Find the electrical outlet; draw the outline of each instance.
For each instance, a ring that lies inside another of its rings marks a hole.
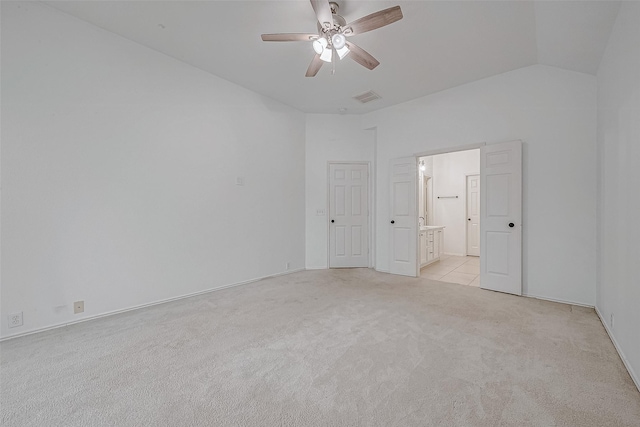
[[[74,302],[74,314],[78,314],[84,312],[84,301],[78,301]]]
[[[290,262],[286,262],[285,265],[285,270],[289,270],[290,268]]]
[[[23,313],[21,312],[17,312],[19,313],[15,313],[8,315],[8,327],[11,328],[18,327],[23,325]]]

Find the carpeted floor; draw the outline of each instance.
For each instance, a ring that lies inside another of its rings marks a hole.
[[[382,274],[365,269],[302,272],[8,341],[1,343],[1,406],[3,426],[519,426],[640,426],[640,396],[593,310],[486,291],[478,288]]]

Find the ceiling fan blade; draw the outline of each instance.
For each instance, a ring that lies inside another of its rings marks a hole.
[[[403,18],[403,15],[400,6],[395,6],[390,8],[379,11],[366,16],[347,24],[344,34],[348,36],[365,33],[366,32],[377,29],[395,22]]]
[[[312,60],[305,75],[305,77],[313,77],[316,75],[323,64],[324,61],[321,60],[319,54],[316,54]]]
[[[371,70],[372,70],[380,64],[374,57],[364,50],[358,46],[348,41],[346,44],[350,52],[348,56],[361,65]]]
[[[315,12],[318,20],[322,28],[329,28],[333,27],[333,17],[331,12],[331,8],[328,0],[310,0],[310,1]]]
[[[278,33],[274,34],[262,34],[261,36],[263,41],[276,41],[280,42],[291,41],[310,41],[314,40],[318,38],[318,34],[306,33]]]

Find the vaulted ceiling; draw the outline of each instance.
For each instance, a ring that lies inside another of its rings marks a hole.
[[[374,31],[351,37],[352,41],[376,57],[381,64],[371,71],[346,58],[335,65],[335,74],[331,75],[331,66],[325,64],[315,78],[305,78],[305,71],[314,54],[310,42],[265,43],[259,38],[262,33],[295,32],[316,32],[316,17],[309,1],[109,1],[48,1],[48,5],[112,32],[305,112],[336,113],[345,108],[348,113],[362,113],[385,107],[466,83],[533,64],[544,64],[595,75],[619,8],[618,1],[441,1],[378,1],[338,0],[339,12],[348,22],[384,8],[400,5],[405,16],[402,20]],[[364,105],[352,98],[369,90],[375,91],[382,98]]]

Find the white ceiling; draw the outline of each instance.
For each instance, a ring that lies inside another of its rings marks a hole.
[[[401,6],[405,18],[398,22],[371,32],[352,37],[351,41],[368,51],[382,63],[371,72],[348,58],[337,63],[335,75],[331,75],[331,66],[325,64],[315,78],[304,78],[306,69],[314,54],[309,42],[261,42],[260,34],[264,33],[316,31],[315,15],[308,0],[270,1],[85,1],[47,1],[49,5],[103,28],[305,112],[336,113],[343,107],[350,113],[362,113],[385,107],[490,76],[534,64],[544,64],[595,75],[619,7],[618,1],[570,1],[566,2],[490,1],[380,1],[338,0],[341,15],[349,22],[375,11],[396,5]],[[351,97],[368,90],[376,91],[383,99],[362,105]]]

